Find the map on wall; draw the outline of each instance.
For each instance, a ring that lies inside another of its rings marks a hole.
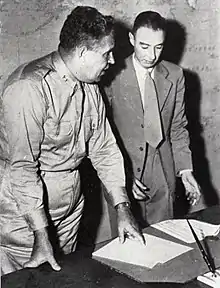
[[[217,72],[220,68],[219,57],[220,36],[218,40],[220,22],[218,19],[220,7],[219,1],[203,0],[137,0],[129,1],[121,0],[104,1],[97,0],[83,1],[63,0],[40,0],[38,1],[0,0],[0,17],[1,39],[0,43],[2,59],[1,60],[1,80],[5,80],[6,75],[12,71],[17,65],[55,49],[58,43],[59,31],[66,16],[72,8],[78,5],[89,5],[94,6],[104,12],[112,14],[116,17],[130,24],[138,13],[144,10],[153,9],[159,12],[166,17],[179,21],[186,29],[186,44],[183,58],[181,64],[185,67],[199,73],[202,81],[208,76]],[[220,90],[217,79],[210,77],[209,85],[205,87],[206,93],[214,94],[212,93]]]

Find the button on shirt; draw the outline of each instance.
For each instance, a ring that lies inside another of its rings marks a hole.
[[[38,170],[55,172],[76,169],[85,156],[89,157],[99,176],[107,189],[109,198],[114,206],[122,202],[129,201],[124,191],[125,183],[123,160],[105,115],[105,108],[97,85],[82,83],[76,80],[68,69],[57,51],[42,58],[20,67],[10,76],[6,84],[2,99],[2,110],[0,122],[2,126],[0,137],[0,145],[1,157],[9,163],[12,191],[17,202],[21,213],[38,220],[34,220],[36,228],[47,226],[43,206],[43,194],[42,183],[38,174]]]

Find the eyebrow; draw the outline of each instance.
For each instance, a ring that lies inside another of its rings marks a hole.
[[[114,48],[113,46],[111,49],[109,49],[103,53],[106,54],[112,52],[113,52]]]
[[[150,44],[143,42],[140,41],[139,43],[142,45],[148,46],[152,46]],[[160,43],[155,45],[156,46],[164,45],[164,42]]]

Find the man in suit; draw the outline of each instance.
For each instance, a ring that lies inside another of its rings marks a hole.
[[[145,225],[155,223],[173,217],[173,203],[176,184],[176,176],[181,177],[186,191],[186,195],[191,205],[195,205],[200,197],[200,189],[193,175],[191,152],[189,148],[189,136],[186,128],[187,122],[185,114],[184,92],[185,88],[183,70],[175,64],[162,60],[160,56],[164,46],[166,31],[166,20],[159,13],[152,11],[146,11],[139,14],[136,18],[132,30],[129,34],[129,39],[134,49],[134,53],[127,58],[123,69],[115,77],[106,91],[111,104],[113,121],[118,135],[118,141],[124,153],[127,171],[127,178],[135,199],[140,200],[134,202],[140,204],[138,210]]]

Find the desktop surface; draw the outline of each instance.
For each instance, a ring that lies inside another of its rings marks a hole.
[[[180,273],[184,277],[191,280],[181,284],[175,283],[174,282],[168,283],[156,282],[158,283],[141,283],[135,280],[119,269],[114,269],[91,258],[91,248],[86,248],[65,256],[58,262],[62,266],[62,270],[58,272],[53,271],[48,264],[44,264],[37,268],[31,269],[24,269],[2,276],[2,288],[34,288],[38,287],[43,288],[54,288],[58,287],[67,288],[73,287],[80,288],[94,288],[98,287],[109,288],[139,288],[143,287],[148,288],[176,288],[180,287],[189,288],[206,288],[208,286],[196,280],[191,279],[192,271],[195,276],[201,271],[207,271],[207,268],[195,246],[192,254],[186,255],[182,258],[177,259],[174,265],[170,262],[167,266],[161,267],[159,272],[158,270],[155,275],[159,273],[169,273],[174,276]],[[220,206],[215,206],[195,213],[190,216],[193,218],[209,222],[215,224],[220,224]],[[217,238],[210,240],[211,251],[215,253],[215,259],[220,264],[220,240]],[[154,233],[151,227],[144,230]],[[156,231],[159,235],[161,236],[160,231]],[[189,277],[184,274],[189,273]]]

